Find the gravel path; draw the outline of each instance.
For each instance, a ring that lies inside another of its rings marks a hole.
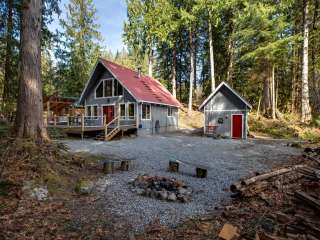
[[[127,172],[119,172],[109,175],[98,181],[98,192],[105,203],[105,209],[121,219],[128,219],[134,230],[139,231],[147,224],[158,220],[163,224],[174,226],[186,218],[203,214],[217,205],[223,200],[227,199],[228,194],[224,189],[228,188],[231,183],[255,171],[261,171],[269,169],[275,164],[285,162],[289,156],[300,154],[300,150],[286,146],[285,142],[260,141],[254,140],[241,141],[237,140],[215,140],[210,138],[179,135],[169,135],[147,136],[108,142],[102,142],[90,140],[71,140],[63,141],[75,152],[83,152],[111,154],[117,158],[124,158],[135,159],[134,169]],[[192,201],[188,203],[171,203],[136,195],[129,188],[128,182],[139,174],[143,174],[172,177],[183,181],[193,189]],[[168,161],[177,159],[209,166],[208,178],[200,179],[193,177],[195,170],[191,167],[181,166],[181,173],[175,174],[167,172]]]

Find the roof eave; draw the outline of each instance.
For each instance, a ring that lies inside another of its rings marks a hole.
[[[221,82],[217,88],[209,95],[199,107],[199,111],[203,111],[202,110],[207,103],[220,89],[223,85],[225,86],[232,92],[245,104],[250,108],[248,109],[252,109],[252,105],[250,104],[234,90],[226,83],[224,81],[222,82]]]

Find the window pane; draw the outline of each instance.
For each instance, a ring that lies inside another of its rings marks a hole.
[[[121,118],[125,118],[125,114],[126,116],[125,111],[125,104],[120,104],[120,116]]]
[[[151,119],[150,112],[150,105],[144,104],[142,106],[142,119],[146,119],[149,120]]]
[[[118,96],[122,96],[123,94],[123,88],[121,84],[119,83],[118,82],[117,89]]]
[[[168,116],[172,116],[172,108],[170,107],[168,107]]]
[[[112,80],[106,80],[105,83],[105,97],[109,97],[112,96]]]
[[[103,80],[98,86],[96,90],[96,97],[98,98],[99,97],[103,97]]]
[[[128,105],[128,114],[130,119],[134,119],[135,113],[135,104],[131,103],[129,104]]]
[[[86,109],[87,107],[87,116],[91,116],[91,106],[87,106]]]
[[[93,116],[98,116],[98,107],[97,106],[93,106]]]
[[[147,119],[151,119],[151,118],[150,114],[151,116],[150,111],[151,106],[149,105],[147,105]]]

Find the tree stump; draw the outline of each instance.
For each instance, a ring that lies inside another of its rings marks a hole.
[[[112,161],[105,161],[103,164],[103,171],[105,174],[109,174],[114,172],[114,162]]]
[[[196,176],[199,178],[206,178],[207,176],[207,169],[197,167],[196,170]]]
[[[120,169],[123,171],[128,171],[129,169],[129,161],[127,160],[122,160],[121,162]]]
[[[179,170],[179,163],[174,161],[169,161],[169,171],[172,172],[178,172]]]

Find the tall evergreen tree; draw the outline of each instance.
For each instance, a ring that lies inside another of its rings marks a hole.
[[[67,14],[65,20],[61,20],[61,24],[64,30],[63,35],[65,42],[61,41],[64,46],[58,46],[59,50],[56,55],[59,60],[59,65],[67,67],[67,71],[63,71],[66,75],[61,76],[60,82],[63,86],[63,90],[62,94],[71,96],[79,96],[85,84],[89,77],[90,72],[101,52],[101,46],[102,38],[100,32],[98,31],[99,26],[96,22],[96,9],[92,0],[71,0],[66,7]],[[61,51],[64,47],[66,49]]]

